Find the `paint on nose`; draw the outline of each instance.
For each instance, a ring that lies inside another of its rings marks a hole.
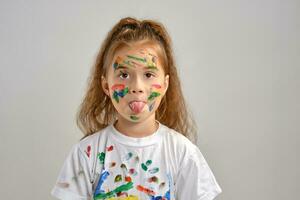
[[[143,109],[145,105],[145,103],[140,101],[134,101],[130,103],[129,106],[131,110],[135,113],[140,113]]]

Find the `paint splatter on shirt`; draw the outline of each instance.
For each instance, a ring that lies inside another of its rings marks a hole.
[[[181,134],[156,121],[160,124],[157,131],[151,135],[141,138],[129,137],[121,133],[114,127],[113,123],[102,130],[85,138],[73,146],[64,162],[54,187],[51,192],[52,195],[61,199],[67,199],[120,200],[168,200],[199,199],[206,197],[211,200],[222,191],[202,154],[197,146],[193,144]]]

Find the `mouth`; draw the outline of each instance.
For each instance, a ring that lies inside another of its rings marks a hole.
[[[137,100],[129,102],[129,106],[132,111],[137,114],[141,112],[142,112],[143,109],[146,104],[146,102],[144,101],[140,101]]]

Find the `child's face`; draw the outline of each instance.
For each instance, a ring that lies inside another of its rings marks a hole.
[[[168,87],[169,80],[169,76],[165,74],[162,66],[155,49],[153,46],[147,45],[136,45],[130,48],[125,47],[117,51],[113,57],[112,64],[108,66],[107,77],[102,79],[102,85],[105,93],[110,96],[114,106],[120,116],[130,121],[135,122],[143,121],[152,115],[154,115]]]

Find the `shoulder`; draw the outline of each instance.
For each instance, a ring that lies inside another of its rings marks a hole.
[[[76,143],[73,147],[82,153],[86,159],[89,159],[93,154],[97,153],[99,148],[102,146],[106,147],[105,146],[107,140],[107,136],[109,131],[109,126],[107,126],[107,127],[94,133],[93,134],[88,136]]]
[[[183,163],[188,161],[186,160],[200,160],[204,157],[200,151],[199,147],[192,143],[189,139],[179,132],[175,130],[164,125],[165,138],[166,142],[169,147],[174,148],[177,155],[174,155],[181,160],[181,164],[185,164]]]

